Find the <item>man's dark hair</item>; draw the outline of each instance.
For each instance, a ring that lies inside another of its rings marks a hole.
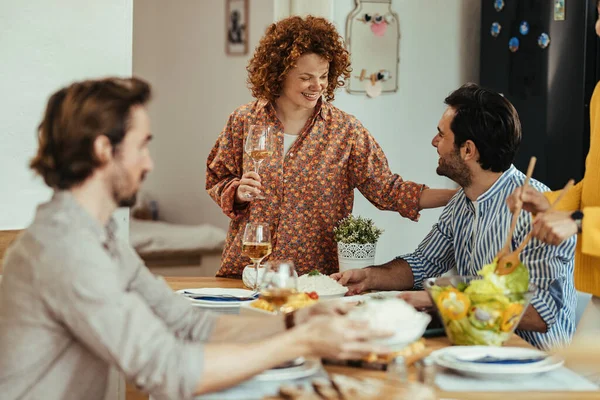
[[[473,83],[468,83],[453,92],[445,99],[445,103],[455,111],[455,115],[451,124],[451,129],[455,137],[455,145],[458,149],[468,140],[473,141],[480,154],[479,163],[483,169],[498,172],[506,171],[512,163],[521,141],[521,124],[516,110],[508,100],[498,93],[481,87]]]

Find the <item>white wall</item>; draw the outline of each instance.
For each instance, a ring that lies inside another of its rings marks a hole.
[[[114,0],[92,1],[70,0],[51,1],[43,0],[1,1],[0,6],[0,144],[0,229],[19,229],[29,224],[38,203],[47,199],[50,193],[41,180],[33,177],[27,164],[37,149],[36,131],[49,95],[62,86],[74,80],[107,75],[130,75],[132,59],[132,0]]]
[[[36,131],[49,96],[59,88],[75,80],[111,75],[131,76],[132,56],[132,0],[106,0],[98,1],[64,0],[51,1],[43,0],[13,1],[7,0],[0,3],[0,209],[0,229],[22,229],[30,223],[37,204],[48,199],[51,193],[39,178],[34,178],[27,165],[37,149]],[[124,381],[114,370],[109,377],[106,400],[125,399]],[[128,214],[126,209],[121,209],[116,214],[119,227],[118,236],[128,238]]]
[[[292,15],[298,15],[303,16],[308,14],[325,18],[332,20],[335,1],[333,0],[273,0],[274,4],[274,20],[276,21]]]
[[[148,177],[144,189],[158,201],[160,218],[170,222],[190,224],[207,222],[227,229],[228,219],[205,192],[205,173],[207,156],[232,111],[239,106],[252,100],[246,84],[246,65],[266,27],[273,22],[273,0],[250,0],[250,20],[249,53],[245,56],[226,56],[225,51],[225,0],[178,0],[174,2],[159,0],[134,0],[133,73],[151,82],[155,96],[150,108],[154,137],[151,150],[155,163],[155,169]]]
[[[385,94],[373,99],[340,91],[336,96],[334,103],[337,107],[356,116],[371,132],[382,147],[388,158],[391,169],[406,179],[426,184],[431,187],[447,188],[455,187],[454,183],[435,174],[438,156],[431,144],[439,119],[445,108],[443,100],[451,91],[468,81],[478,82],[479,56],[479,18],[481,5],[479,0],[393,0],[392,9],[399,14],[401,36],[400,45],[399,90],[393,94]],[[353,214],[365,216],[373,219],[377,225],[385,230],[377,248],[376,263],[386,262],[396,256],[413,250],[427,233],[440,215],[440,210],[423,211],[419,223],[414,223],[394,213],[379,211],[357,192]],[[354,0],[335,1],[334,21],[340,32],[345,36],[346,17],[354,7]]]

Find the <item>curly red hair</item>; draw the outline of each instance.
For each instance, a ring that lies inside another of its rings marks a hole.
[[[323,18],[311,16],[304,17],[293,16],[272,24],[268,27],[247,67],[248,75],[248,84],[253,96],[258,99],[273,101],[280,96],[287,73],[296,66],[297,59],[304,54],[313,53],[329,60],[329,72],[328,85],[325,92],[325,97],[329,102],[334,99],[334,90],[344,85],[344,79],[348,78],[351,72],[349,52],[344,47],[343,40],[332,23]]]

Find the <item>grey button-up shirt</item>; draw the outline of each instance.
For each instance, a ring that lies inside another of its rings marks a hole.
[[[6,254],[3,279],[0,284],[0,396],[3,400],[16,399],[104,399],[110,367],[116,366],[134,383],[157,397],[184,399],[191,398],[204,370],[202,341],[208,338],[215,324],[215,316],[190,306],[188,301],[173,293],[163,280],[151,274],[129,244],[114,239],[114,221],[103,227],[80,206],[69,192],[56,192],[50,202],[39,206],[33,223],[15,243]]]

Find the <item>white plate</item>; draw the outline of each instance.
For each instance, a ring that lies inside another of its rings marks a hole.
[[[176,292],[185,297],[184,292],[192,293],[198,295],[211,296],[228,295],[240,297],[246,297],[251,296],[255,293],[251,290],[232,288],[189,288],[187,289],[183,289]],[[235,301],[229,301],[225,302],[206,300],[197,300],[186,297],[196,306],[208,308],[239,308],[241,304],[247,302]]]
[[[316,374],[322,367],[320,360],[316,359],[306,359],[303,364],[286,368],[272,369],[265,371],[253,378],[254,380],[263,381],[270,381],[291,380],[303,378]]]
[[[366,300],[370,298],[362,294],[358,295],[345,296],[339,299],[339,300],[343,302],[347,302],[351,303],[354,302],[361,303],[366,301]]]
[[[372,298],[376,299],[380,299],[391,298],[389,297],[395,298],[399,295],[405,292],[401,291],[378,291],[380,292],[375,292],[365,293],[362,295]]]
[[[344,297],[348,290],[348,288],[344,287],[344,290],[337,293],[331,294],[321,294],[317,291],[318,296],[319,294],[319,299],[328,299],[339,298]]]
[[[545,355],[547,354],[539,350],[526,348],[512,347],[474,346],[454,346],[435,351],[431,355],[437,364],[443,367],[468,375],[481,378],[494,379],[507,379],[518,378],[525,374],[538,374],[554,370],[561,367],[565,362],[562,358],[555,356],[550,356],[541,361],[525,364],[513,364],[509,365],[476,363],[469,361],[475,359],[486,356],[505,358],[531,358]]]

